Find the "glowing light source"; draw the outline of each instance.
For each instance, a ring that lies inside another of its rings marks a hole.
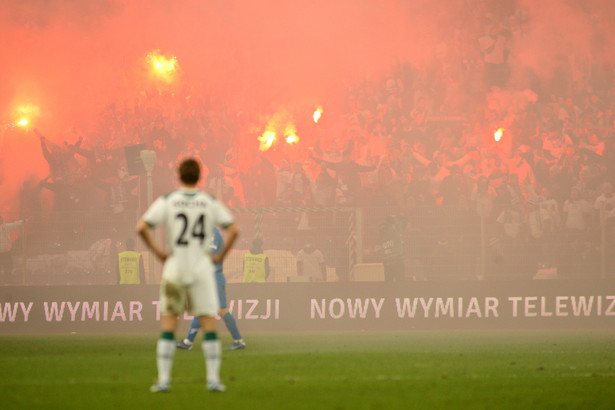
[[[313,119],[315,123],[319,123],[318,122],[322,115],[323,111],[322,107],[319,106],[313,114]]]
[[[285,126],[284,133],[285,139],[288,144],[293,144],[298,142],[299,140],[298,136],[296,134],[296,128],[294,124],[292,122],[288,122]]]
[[[35,118],[39,116],[39,107],[33,104],[25,104],[17,106],[14,112],[13,119],[14,117],[14,125],[19,127],[24,128],[28,127]]]
[[[273,144],[276,140],[276,136],[275,132],[268,130],[264,132],[262,136],[258,137],[258,139],[260,142],[259,150],[262,151],[267,151]]]
[[[501,139],[505,130],[504,128],[499,128],[494,134],[494,138],[496,142],[499,142]]]
[[[266,151],[279,142],[285,142],[288,144],[294,144],[298,143],[300,139],[297,134],[297,130],[293,118],[291,114],[285,110],[280,110],[272,115],[268,120],[262,135],[258,137],[260,151]]]
[[[177,58],[173,56],[166,56],[160,53],[160,50],[154,50],[147,55],[147,59],[150,65],[152,75],[168,83],[172,82],[175,76],[177,69],[178,65]]]

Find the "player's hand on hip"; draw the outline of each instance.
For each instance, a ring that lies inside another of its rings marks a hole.
[[[163,263],[167,260],[166,259],[171,255],[168,253],[160,250],[156,250],[155,253],[157,258]]]

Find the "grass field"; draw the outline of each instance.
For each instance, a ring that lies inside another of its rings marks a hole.
[[[243,351],[224,352],[221,377],[228,388],[227,393],[212,393],[205,391],[204,360],[199,345],[190,351],[176,351],[172,392],[165,394],[152,394],[147,390],[155,378],[155,346],[157,335],[120,335],[0,336],[0,390],[3,409],[31,409],[35,408],[78,409],[220,408],[225,409],[355,409],[466,408],[581,409],[615,408],[615,331],[424,332],[402,333],[247,334],[248,348]],[[224,333],[224,345],[231,341]]]

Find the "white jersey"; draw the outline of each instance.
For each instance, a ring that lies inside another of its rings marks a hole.
[[[163,270],[163,278],[182,285],[190,285],[202,275],[213,273],[213,264],[209,255],[211,245],[214,237],[213,230],[215,226],[228,226],[234,223],[234,219],[227,207],[213,197],[196,189],[188,189],[184,188],[157,199],[143,215],[143,219],[150,227],[163,226],[166,245],[166,251],[170,253]]]

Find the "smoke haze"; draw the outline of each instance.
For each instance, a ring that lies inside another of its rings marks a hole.
[[[3,125],[16,122],[16,110],[25,104],[36,105],[40,111],[29,128],[39,128],[57,143],[72,142],[95,129],[103,106],[113,101],[132,101],[152,86],[145,67],[145,58],[153,49],[177,57],[181,87],[197,86],[239,111],[269,114],[280,108],[301,105],[329,105],[330,110],[341,110],[348,85],[383,75],[400,59],[421,67],[431,64],[438,53],[459,53],[448,48],[453,37],[479,31],[498,21],[504,10],[524,8],[529,20],[529,29],[513,43],[514,73],[522,73],[529,67],[542,78],[550,78],[564,55],[590,53],[612,63],[614,3],[607,0],[581,1],[551,0],[538,2],[529,0],[489,2],[473,1],[387,0],[291,1],[267,0],[167,1],[163,0],[143,1],[111,0],[87,2],[74,0],[3,1],[0,5],[1,46],[4,58],[0,68],[0,111]],[[46,167],[37,141],[31,132],[24,134],[13,130],[2,135],[3,187],[15,186],[31,175],[44,176]],[[471,11],[482,8],[488,9],[492,21],[484,21]]]

